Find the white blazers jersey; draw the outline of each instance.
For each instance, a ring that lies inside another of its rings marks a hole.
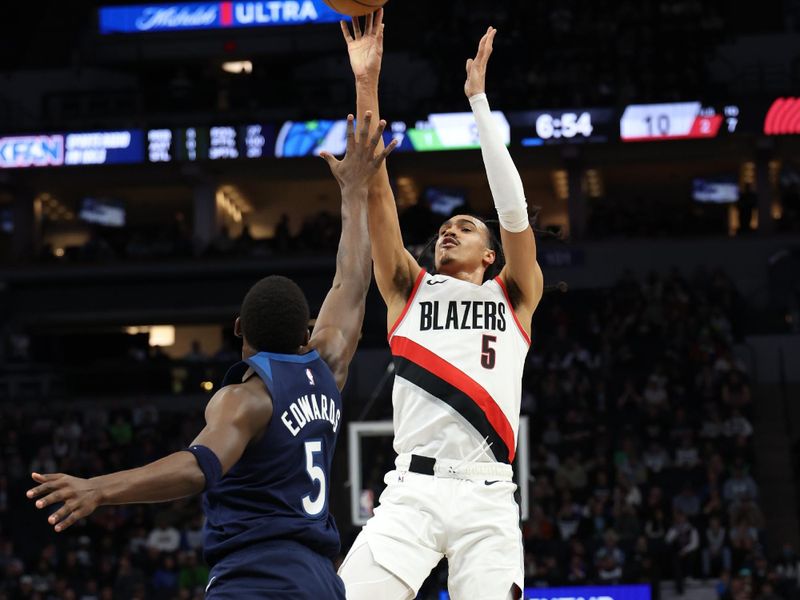
[[[393,391],[394,425],[394,449],[398,454],[411,453],[436,458],[510,463],[514,459],[518,430],[523,368],[530,341],[516,317],[503,282],[499,277],[480,286],[444,275],[432,275],[422,270],[416,281],[405,309],[389,333],[389,341],[395,365],[395,381]]]

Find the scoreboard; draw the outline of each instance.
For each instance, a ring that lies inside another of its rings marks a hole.
[[[736,133],[739,122],[740,110],[737,105],[711,106],[704,106],[699,102],[678,102],[676,103],[648,104],[630,105],[625,109],[620,121],[620,138],[625,142],[657,141],[683,139],[710,139]]]
[[[151,129],[147,131],[147,161],[152,163],[189,162],[204,160],[232,160],[242,158],[258,158],[274,156],[275,135],[273,126],[263,124],[235,125],[217,125],[209,127],[190,127],[178,129]]]
[[[618,127],[613,109],[601,108],[577,108],[575,109],[553,109],[510,113],[509,119],[511,123],[512,137],[517,143],[525,147],[532,147],[555,144],[592,143],[604,143],[616,139],[618,135]]]
[[[281,123],[226,123],[180,127],[0,135],[0,169],[97,165],[229,161],[314,156],[323,150],[340,156],[346,149],[346,121],[342,119],[317,119],[308,121],[288,121]],[[800,97],[782,97],[765,104],[751,103],[742,108],[737,104],[694,101],[628,105],[620,112],[612,108],[583,107],[506,112],[493,110],[492,117],[505,145],[530,148],[557,145],[641,142],[696,139],[714,139],[744,133],[754,135],[800,135]],[[398,141],[397,152],[423,152],[479,149],[480,145],[475,119],[471,112],[432,113],[418,120],[388,122],[383,142]]]

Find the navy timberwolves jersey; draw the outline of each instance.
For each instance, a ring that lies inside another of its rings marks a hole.
[[[315,350],[305,355],[260,353],[235,365],[227,373],[223,385],[241,383],[250,368],[264,383],[272,397],[273,415],[262,437],[250,444],[240,459],[204,496],[205,519],[205,558],[210,566],[238,551],[252,548],[265,541],[293,540],[325,556],[333,557],[338,554],[340,546],[339,535],[328,505],[332,459],[342,419],[340,395],[332,372]]]

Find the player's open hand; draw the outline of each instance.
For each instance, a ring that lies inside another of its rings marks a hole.
[[[383,15],[383,8],[366,16],[363,33],[358,17],[352,18],[353,31],[351,35],[350,26],[343,19],[340,23],[347,46],[352,70],[357,81],[364,82],[377,85],[380,72],[383,53],[383,36],[384,32]]]
[[[347,124],[347,147],[345,157],[340,161],[328,152],[323,152],[319,155],[326,160],[333,174],[343,189],[356,187],[362,185],[366,188],[369,181],[377,172],[384,160],[394,149],[397,145],[397,140],[393,140],[383,151],[376,152],[386,126],[386,121],[381,120],[371,138],[369,132],[371,127],[372,113],[367,111],[356,135],[354,128],[354,118],[352,114],[348,115]]]
[[[48,518],[48,522],[53,525],[56,532],[62,532],[79,520],[88,516],[100,505],[100,493],[89,480],[75,477],[60,473],[54,474],[46,474],[32,473],[32,477],[39,485],[27,491],[28,499],[36,499],[35,505],[40,510],[57,503],[64,503],[61,507]]]
[[[474,59],[468,59],[466,65],[466,71],[467,77],[464,89],[467,98],[480,94],[485,92],[485,82],[487,65],[493,49],[493,41],[496,34],[497,30],[490,26],[480,41],[477,53]]]

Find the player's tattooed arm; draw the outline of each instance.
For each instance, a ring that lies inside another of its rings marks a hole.
[[[382,120],[372,133],[372,114],[368,111],[359,125],[358,134],[354,130],[354,116],[349,114],[347,125],[347,150],[343,160],[339,161],[328,153],[322,153],[341,189],[342,201],[342,231],[337,254],[336,272],[332,286],[320,310],[311,340],[310,345],[318,350],[333,372],[340,390],[345,385],[350,362],[355,352],[363,321],[366,296],[371,280],[372,267],[368,226],[367,187],[396,145],[395,141],[385,148],[379,146],[386,123]]]
[[[402,311],[414,282],[421,269],[415,259],[404,247],[395,200],[385,162],[370,183],[368,192],[369,210],[369,232],[372,239],[381,241],[372,245],[372,255],[375,267],[376,282],[388,309],[387,319],[391,327]],[[383,20],[383,8],[365,17],[363,31],[359,19],[352,19],[352,33],[346,21],[341,22],[342,32],[347,45],[350,61],[356,84],[357,108],[357,119],[360,123],[367,111],[373,113],[373,123],[380,118],[378,87],[383,54],[384,25]],[[382,146],[382,139],[377,148]]]
[[[64,531],[79,520],[92,514],[99,506],[108,505],[164,502],[201,493],[207,483],[194,455],[185,451],[179,451],[142,467],[85,479],[61,473],[45,474],[33,473],[32,477],[38,485],[26,493],[39,510],[61,504],[47,519],[57,532]],[[272,415],[272,405],[250,389],[248,384],[228,386],[217,392],[206,407],[206,425],[191,445],[204,445],[218,457],[223,475],[238,461],[250,441],[266,427]]]

